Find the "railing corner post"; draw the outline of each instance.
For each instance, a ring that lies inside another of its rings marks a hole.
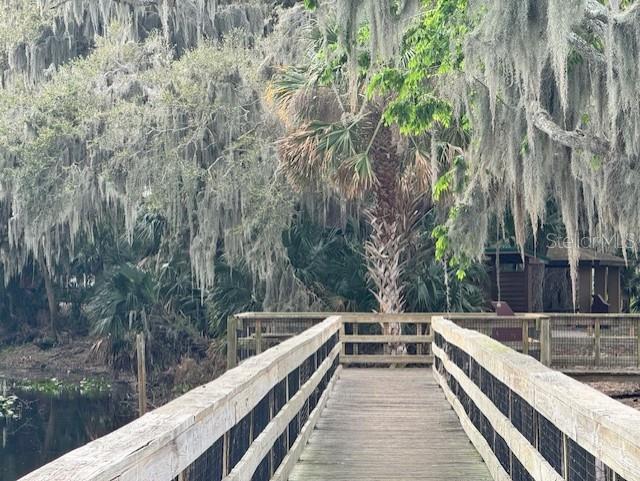
[[[552,339],[550,319],[549,317],[541,317],[540,320],[540,362],[546,366],[550,367],[552,359]]]
[[[340,363],[344,362],[344,357],[346,354],[346,345],[345,341],[346,336],[345,319],[341,318],[340,322],[339,337],[339,341],[341,346],[340,353]]]
[[[237,319],[233,314],[227,318],[227,369],[231,369],[237,366]]]

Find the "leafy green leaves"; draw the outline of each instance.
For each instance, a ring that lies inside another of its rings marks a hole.
[[[315,10],[318,6],[318,0],[304,0],[304,7],[310,10]]]
[[[369,88],[369,95],[382,94],[391,94],[393,98],[385,112],[385,119],[389,124],[397,123],[404,134],[418,135],[438,127],[448,127],[453,121],[454,112],[450,102],[439,93],[439,82],[441,78],[462,69],[464,61],[463,46],[464,38],[469,29],[470,21],[467,16],[468,0],[437,0],[426,13],[421,23],[408,32],[405,38],[403,48],[403,63],[400,67],[384,69],[373,78]]]

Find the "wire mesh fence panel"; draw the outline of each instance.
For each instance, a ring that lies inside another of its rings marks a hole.
[[[541,349],[540,348],[540,332],[539,321],[534,317],[512,316],[494,316],[480,315],[476,317],[471,315],[459,316],[449,316],[450,319],[461,327],[479,332],[506,345],[517,352],[524,353],[540,360]]]
[[[534,479],[515,456],[512,456],[512,466],[511,477],[512,481],[535,481]]]
[[[617,368],[640,367],[640,354],[639,350],[640,346],[640,322],[636,319],[625,317],[607,317],[600,320],[600,338],[599,345],[600,353],[598,361],[600,366],[607,368]]]
[[[535,411],[533,407],[521,397],[517,393],[511,392],[511,420],[514,427],[529,441],[531,445],[536,445],[537,431],[535,419]]]
[[[229,463],[229,470],[232,470],[242,458],[247,451],[251,442],[250,436],[251,424],[251,413],[249,413],[237,424],[231,429],[230,434]]]
[[[252,476],[251,481],[269,481],[271,477],[271,455],[270,453],[265,456]]]
[[[596,479],[596,462],[595,457],[577,444],[573,440],[569,439],[567,444],[568,452],[568,481],[596,481],[604,478],[604,469],[601,464],[600,477]]]
[[[434,335],[434,344],[439,347],[446,357],[462,371],[463,375],[473,382],[501,413],[523,436],[556,473],[568,481],[626,481],[619,475],[561,430],[551,421],[539,412],[527,401],[456,345],[450,342],[440,333],[436,331]],[[492,424],[490,420],[463,388],[458,380],[448,369],[438,353],[434,361],[435,370],[441,375],[451,392],[457,399],[474,427],[487,443],[498,461],[514,481],[529,481],[534,479],[511,450],[509,445]],[[499,421],[500,427],[504,423]]]
[[[552,345],[552,360],[553,366],[561,369],[572,368],[593,368],[595,364],[595,319],[590,317],[564,316],[558,316],[553,318],[551,325]]]
[[[251,436],[253,440],[260,435],[271,420],[271,411],[272,391],[270,391],[254,408],[252,412],[252,417]]]
[[[288,429],[286,429],[278,438],[271,450],[273,471],[275,471],[282,462],[286,455],[288,451]]]
[[[635,369],[640,368],[640,317],[628,315],[593,315],[554,315],[552,319],[552,356],[553,366],[559,369],[572,370],[602,370]]]
[[[281,316],[272,318],[264,315],[253,317],[241,316],[238,321],[237,336],[237,353],[239,362],[246,359],[277,345],[303,332],[324,320],[330,313],[326,315],[313,315],[309,317],[296,317],[293,313],[291,318]]]
[[[495,433],[495,446],[494,450],[497,458],[506,473],[511,473],[511,451],[506,442],[498,433]]]
[[[217,442],[188,467],[183,474],[184,481],[221,481],[223,477],[223,440],[221,437]]]

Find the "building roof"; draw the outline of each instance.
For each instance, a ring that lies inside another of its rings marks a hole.
[[[568,248],[560,247],[550,247],[547,251],[546,255],[537,255],[532,251],[528,249],[523,250],[525,258],[529,258],[531,263],[534,259],[538,262],[557,267],[565,267],[569,265],[569,256]],[[579,263],[584,264],[588,263],[600,266],[625,267],[626,263],[624,259],[614,255],[585,248],[579,248]],[[499,248],[499,254],[502,261],[509,262],[522,262],[522,252],[518,247],[508,246]],[[485,249],[485,254],[490,257],[495,257],[497,253],[495,247]]]
[[[579,251],[579,263],[590,263],[596,265],[602,266],[623,267],[627,265],[623,258],[610,254],[602,252],[598,252],[592,249],[580,248]],[[545,257],[551,265],[568,265],[569,255],[568,248],[560,247],[552,247],[548,249]]]

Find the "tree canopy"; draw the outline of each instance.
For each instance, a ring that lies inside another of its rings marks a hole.
[[[48,294],[67,277],[85,272],[102,279],[105,263],[88,261],[102,243],[105,226],[120,234],[136,252],[122,260],[156,276],[179,258],[190,294],[204,304],[211,293],[237,300],[227,287],[248,278],[247,303],[274,310],[329,307],[339,286],[298,255],[320,246],[326,241],[350,260],[359,259],[356,291],[366,309],[402,310],[415,285],[426,286],[433,275],[444,276],[445,291],[472,272],[497,224],[502,231],[511,225],[517,242],[523,248],[556,212],[569,241],[577,247],[581,236],[617,236],[623,242],[640,234],[637,201],[640,110],[637,91],[640,39],[639,2],[584,0],[376,0],[234,1],[212,0],[1,0],[0,5],[0,259],[6,286],[28,271],[40,270]],[[141,243],[139,237],[151,227],[157,242]],[[418,252],[426,255],[419,266],[409,265]],[[571,264],[576,270],[578,249],[571,249]],[[112,235],[109,247],[120,246],[120,235]],[[162,297],[141,295],[148,302],[159,304]],[[339,304],[356,307],[347,294]],[[316,238],[304,243],[301,231]]]

